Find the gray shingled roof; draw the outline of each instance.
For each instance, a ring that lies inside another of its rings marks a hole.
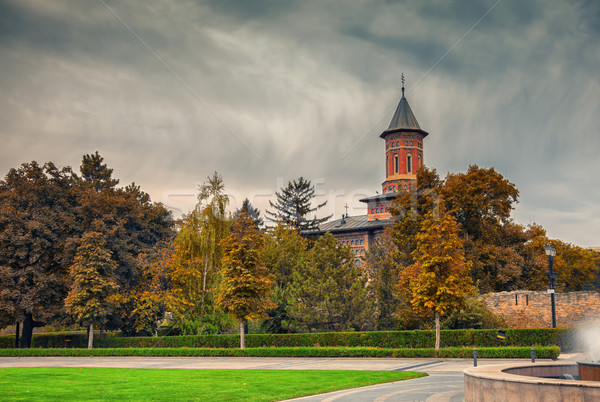
[[[367,229],[376,229],[383,228],[391,223],[391,219],[385,220],[368,221],[368,215],[361,215],[357,216],[346,217],[343,224],[341,219],[327,222],[320,225],[318,231],[312,232],[315,233],[336,232],[353,231]]]
[[[412,130],[421,132],[425,136],[429,134],[421,129],[419,124],[408,103],[404,95],[399,102],[393,117],[387,130],[384,131],[384,134],[389,131],[404,130]]]

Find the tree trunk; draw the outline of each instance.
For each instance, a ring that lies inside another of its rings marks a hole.
[[[15,348],[19,348],[19,338],[20,326],[20,322],[18,321],[16,322],[15,339]]]
[[[31,348],[32,337],[32,333],[34,326],[34,321],[31,313],[25,313],[24,318],[22,334],[20,342],[20,348]]]
[[[436,337],[435,341],[435,345],[436,357],[439,352],[440,346],[440,316],[438,311],[435,311],[435,337]]]
[[[88,338],[88,349],[92,349],[93,347],[93,323],[91,323],[89,327]]]
[[[201,313],[204,314],[205,295],[206,293],[206,284],[208,268],[208,252],[205,257],[204,265],[203,278],[202,292],[201,305]]]
[[[241,319],[240,322],[240,349],[245,349],[245,337],[244,324],[244,320]]]

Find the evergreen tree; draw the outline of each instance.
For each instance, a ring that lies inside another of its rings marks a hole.
[[[395,316],[401,301],[396,292],[401,265],[398,261],[398,250],[393,241],[393,234],[391,228],[386,228],[382,235],[368,251],[365,256],[365,262],[364,267],[369,276],[369,286],[375,302],[376,310],[377,330],[393,330],[397,328]]]
[[[249,319],[262,317],[267,309],[274,307],[274,303],[269,298],[272,288],[272,281],[267,269],[260,260],[260,252],[263,242],[262,236],[255,226],[251,218],[246,213],[242,213],[234,222],[231,233],[223,242],[224,253],[222,273],[222,280],[219,286],[218,304],[240,322],[240,348],[244,349],[245,345],[244,338],[244,324]]]
[[[254,208],[250,202],[247,198],[245,198],[241,207],[235,211],[233,219],[236,220],[241,213],[246,213],[252,220],[257,228],[260,228],[263,224],[263,220],[260,216],[260,210]]]
[[[308,331],[341,331],[353,329],[362,330],[372,328],[373,306],[366,287],[367,278],[362,269],[353,264],[354,257],[349,247],[339,247],[336,240],[329,232],[315,241],[314,247],[310,250],[306,261],[301,268],[293,273],[293,280],[289,287],[288,308],[289,314],[301,330]]]
[[[120,181],[112,178],[113,169],[108,168],[107,165],[102,163],[105,160],[99,154],[97,150],[94,154],[88,154],[84,155],[80,169],[81,175],[81,180],[90,183],[95,190],[98,191],[109,189],[114,189]]]
[[[289,294],[289,285],[292,281],[293,273],[302,267],[306,260],[307,256],[308,242],[306,238],[299,234],[297,230],[293,227],[279,223],[276,227],[268,230],[265,237],[265,242],[261,252],[261,259],[273,277],[275,282],[273,300],[278,306],[274,309],[266,311],[269,317],[261,324],[261,328],[265,331],[271,333],[284,333],[289,332],[289,317],[287,311],[287,301]]]
[[[292,225],[301,231],[308,231],[317,229],[320,224],[331,218],[331,215],[323,218],[317,218],[316,215],[311,219],[307,215],[314,213],[326,205],[327,201],[312,208],[312,203],[315,196],[315,190],[311,182],[301,177],[299,179],[289,182],[287,186],[276,193],[276,203],[268,202],[275,211],[266,211],[267,218],[273,222],[281,222],[287,225]]]
[[[75,316],[80,323],[89,326],[88,343],[89,350],[93,347],[93,331],[95,323],[105,323],[116,304],[114,299],[118,286],[114,277],[114,272],[117,265],[111,258],[111,252],[106,248],[107,244],[100,232],[89,232],[82,237],[81,244],[78,248],[74,263],[69,270],[72,281],[71,287],[65,302],[68,311]]]

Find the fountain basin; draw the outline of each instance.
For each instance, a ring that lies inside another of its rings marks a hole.
[[[573,362],[551,362],[538,364],[532,363],[521,363],[505,365],[493,365],[471,368],[464,371],[465,387],[465,401],[563,401],[575,402],[580,401],[600,401],[600,382],[568,380],[560,378],[564,374],[576,376],[578,372],[578,365]]]
[[[585,361],[581,362],[577,362],[578,366],[578,372],[580,380],[587,381],[600,381],[600,362]]]

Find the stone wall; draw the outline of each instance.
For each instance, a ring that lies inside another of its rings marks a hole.
[[[495,314],[499,314],[504,316],[510,328],[544,328],[551,327],[551,304],[550,295],[544,292],[518,290],[520,291],[492,293],[481,296],[485,301],[489,309]],[[557,327],[572,327],[579,326],[591,319],[600,319],[600,292],[572,292],[570,293],[556,293],[555,298]]]

